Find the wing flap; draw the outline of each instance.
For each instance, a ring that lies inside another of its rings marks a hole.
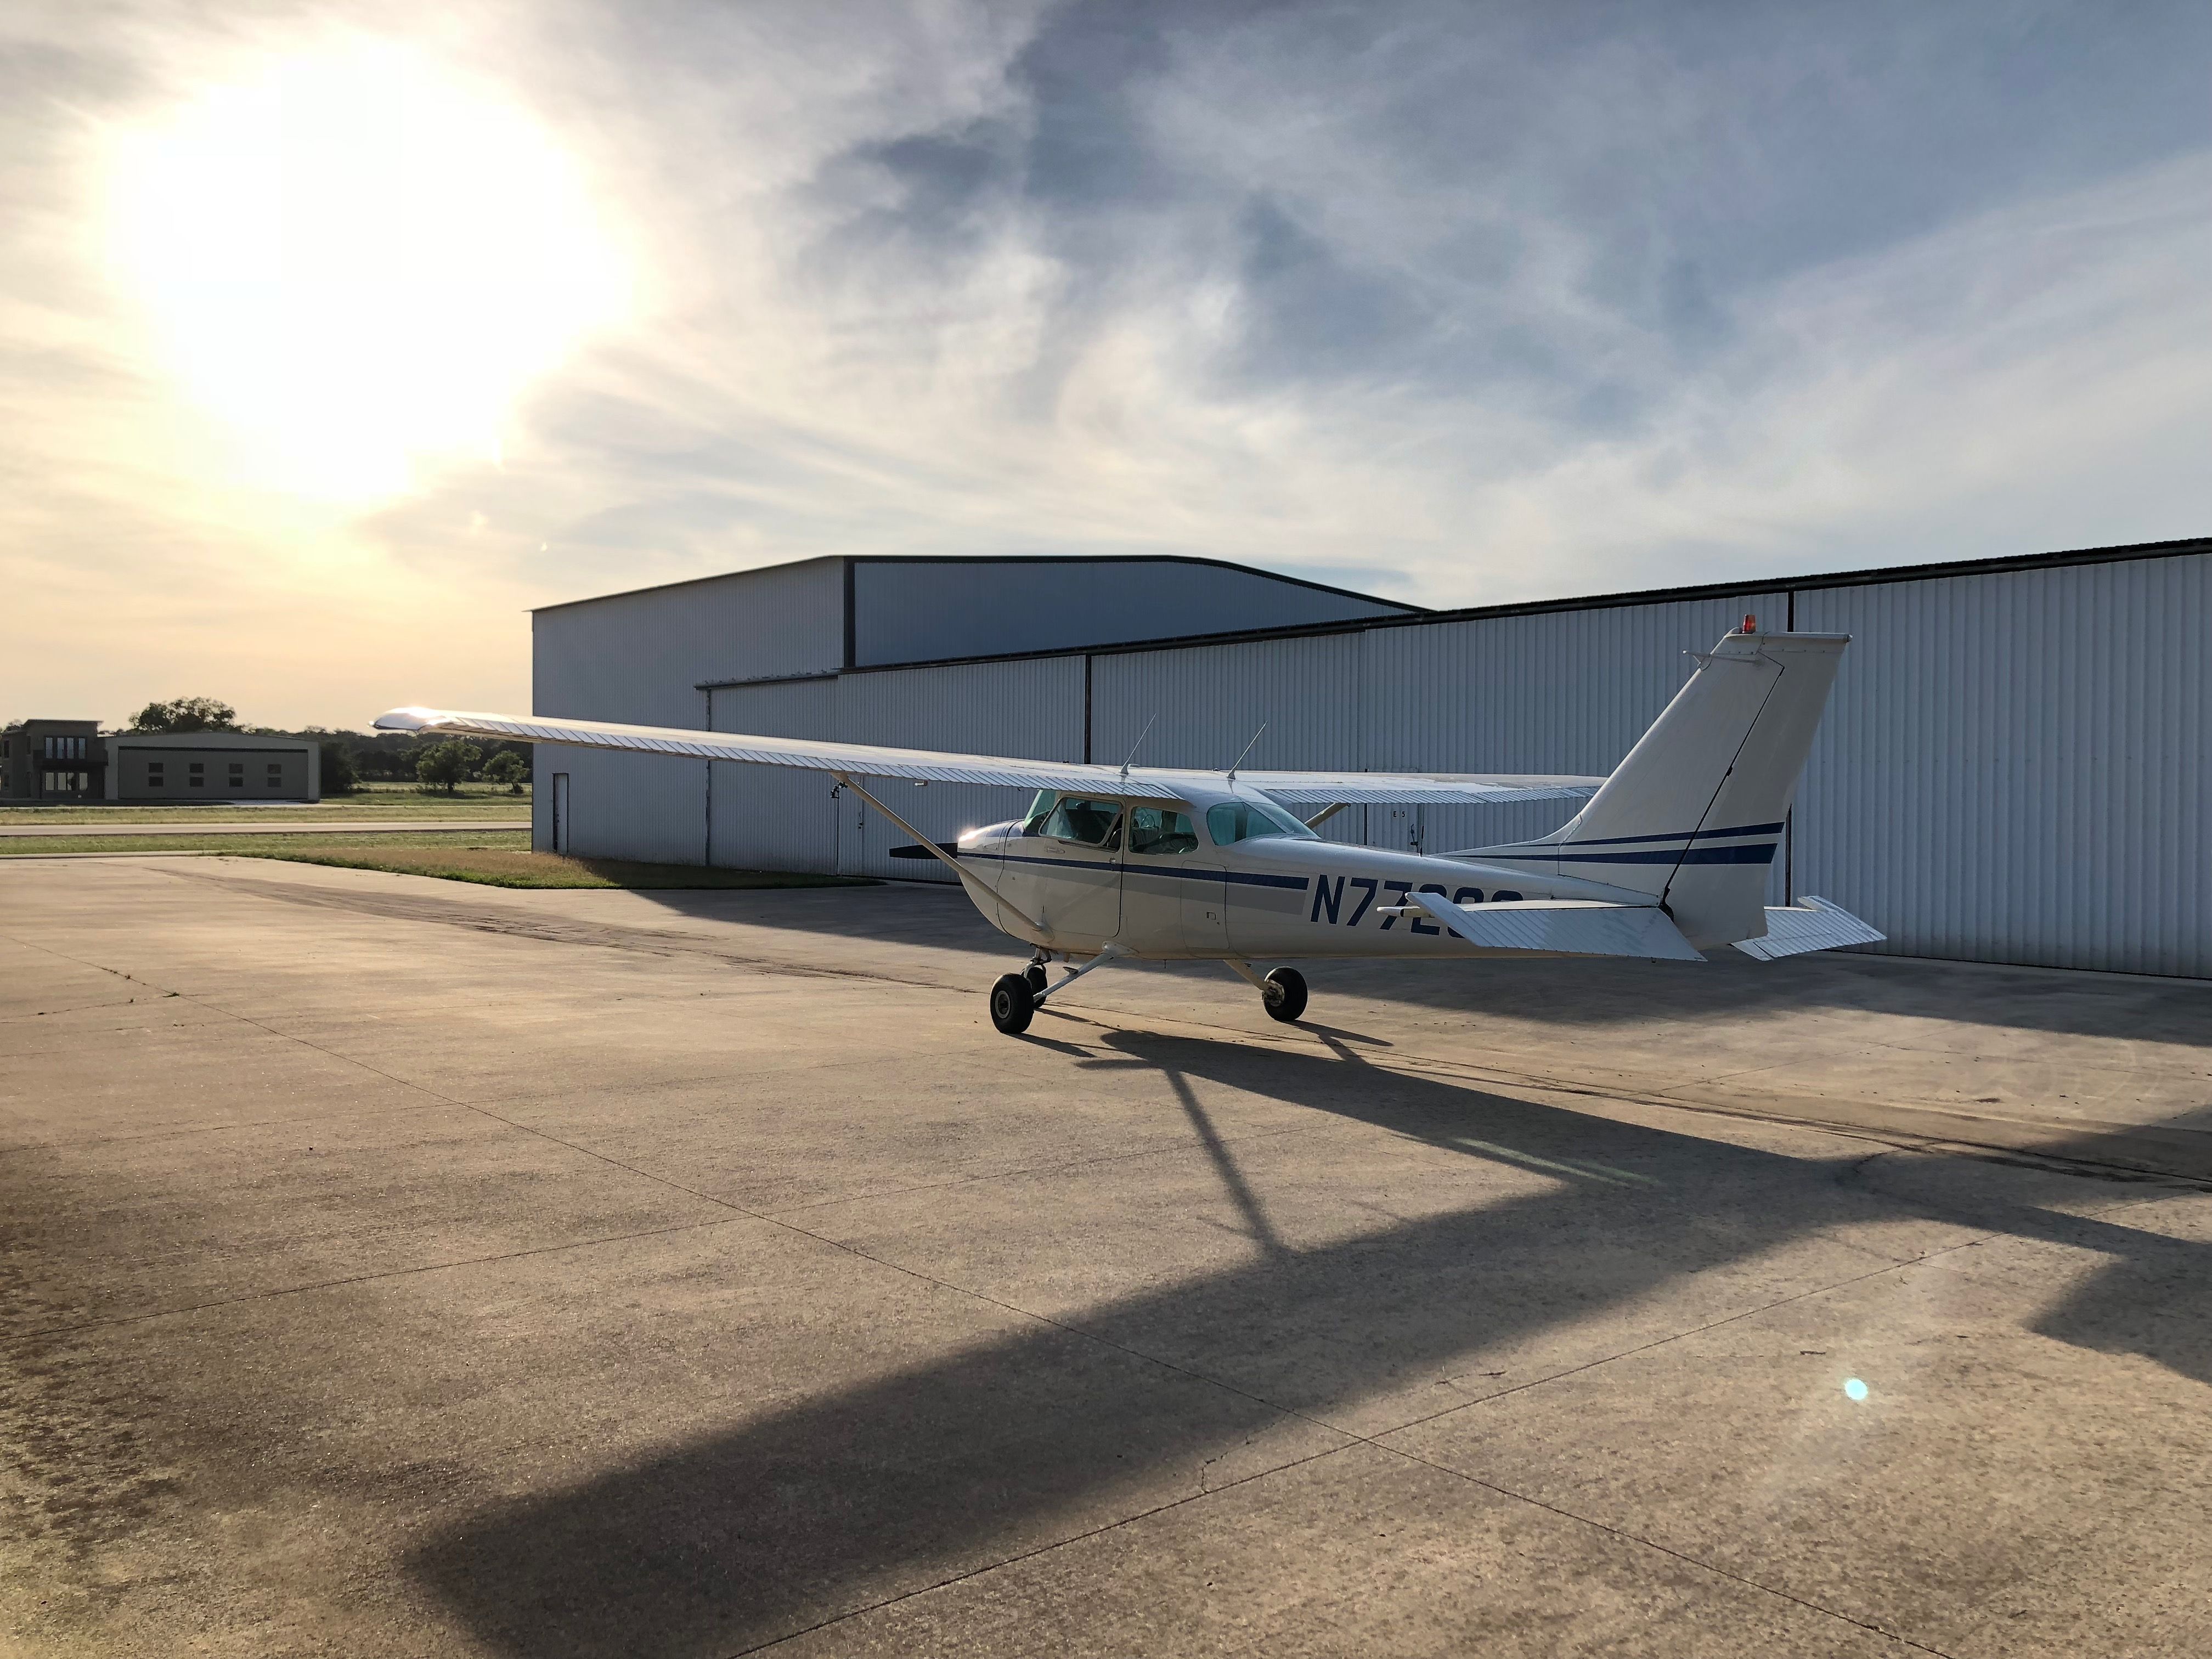
[[[1763,938],[1737,941],[1735,948],[1758,959],[1772,960],[1793,955],[1850,945],[1883,942],[1887,936],[1848,912],[1822,899],[1808,896],[1796,907],[1767,907],[1765,911],[1768,932]]]
[[[1705,961],[1660,908],[1582,901],[1512,902],[1467,908],[1454,904],[1435,893],[1413,893],[1390,913],[1403,914],[1417,905],[1469,942],[1482,948],[1546,954]]]

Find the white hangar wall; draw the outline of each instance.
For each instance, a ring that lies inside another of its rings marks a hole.
[[[1751,611],[1763,626],[1853,634],[1773,877],[1771,902],[1812,892],[1847,906],[1887,931],[1893,953],[2212,977],[2212,889],[2200,842],[2212,805],[2203,636],[2212,607],[2212,543],[1896,573],[1381,623],[1352,621],[1279,637],[1102,648],[924,667],[763,667],[820,649],[818,594],[799,584],[776,601],[792,610],[773,651],[716,636],[732,678],[781,682],[714,686],[648,647],[635,617],[541,636],[539,653],[598,651],[607,707],[539,707],[592,718],[648,719],[608,710],[652,702],[660,723],[1119,763],[1145,730],[1140,763],[1225,768],[1265,721],[1253,766],[1607,772],[1687,677],[1689,660]],[[937,879],[941,866],[886,856],[908,836],[817,776],[746,767],[697,765],[638,760],[690,775],[652,783],[608,775],[618,798],[574,809],[579,851]],[[1558,803],[1511,807],[1348,809],[1324,827],[1332,838],[1449,851],[1541,834],[1568,815]],[[1016,791],[899,786],[884,801],[932,840],[1018,811]],[[569,676],[564,696],[598,696],[589,676]],[[649,698],[627,681],[659,677]]]
[[[1890,932],[1893,951],[1928,956],[2212,977],[2212,890],[2203,834],[2212,817],[2212,680],[2205,672],[2205,631],[2212,617],[2212,552],[1809,590],[1796,597],[1797,626],[1854,635],[1810,760],[1793,828],[1796,890],[1829,896]]]
[[[877,740],[1030,754],[1080,743],[1080,695],[1042,727],[1030,720],[1042,693],[1017,672],[938,669],[927,679],[902,670],[871,689],[843,671],[886,661],[1024,652],[1413,614],[1416,608],[1212,560],[1133,555],[1103,558],[827,557],[544,607],[533,613],[533,707],[538,713],[622,722],[805,735],[884,732]],[[915,874],[924,866],[883,859],[879,849],[904,841],[830,811],[828,780],[780,775],[772,769],[696,764],[540,744],[534,764],[533,845],[595,855],[665,862],[744,864]],[[996,794],[937,787],[922,815],[953,823]],[[978,726],[962,713],[972,696],[999,699],[997,711]],[[808,681],[839,676],[839,690]]]
[[[708,698],[699,682],[735,676],[833,672],[842,662],[845,624],[843,561],[825,559],[540,609],[532,617],[533,709],[546,714],[634,724],[700,727],[708,723]],[[708,858],[707,780],[704,764],[672,763],[650,757],[540,744],[533,750],[532,844],[543,851],[554,848],[556,798],[567,798],[567,849],[592,855],[658,862],[702,863]],[[566,790],[556,791],[555,775],[567,777]]]

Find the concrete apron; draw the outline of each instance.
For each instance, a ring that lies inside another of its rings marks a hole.
[[[2212,1650],[2202,1494],[2212,1473],[2205,1132],[2212,986],[1860,957],[1683,966],[1315,966],[1309,1020],[1279,1027],[1225,971],[1115,969],[1091,975],[1015,1042],[990,1030],[983,989],[1018,957],[951,894],[920,887],[757,893],[510,892],[320,867],[198,859],[0,872],[0,1216],[7,1227],[0,1624],[28,1652],[735,1653],[785,1638],[788,1652],[2181,1653]]]

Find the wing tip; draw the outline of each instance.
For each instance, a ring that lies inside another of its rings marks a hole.
[[[418,706],[407,706],[392,709],[377,717],[372,723],[374,729],[389,731],[417,732],[429,728],[437,722],[437,711]]]

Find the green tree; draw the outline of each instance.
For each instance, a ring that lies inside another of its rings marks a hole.
[[[152,701],[133,717],[131,729],[137,732],[186,733],[207,731],[228,732],[239,730],[236,712],[232,706],[210,696],[188,696],[168,702]]]
[[[522,780],[526,772],[521,758],[510,750],[496,754],[483,767],[482,775],[485,781],[507,787],[510,794],[519,795],[522,793]]]
[[[417,780],[426,787],[441,787],[449,793],[457,793],[457,784],[466,777],[476,763],[479,752],[477,744],[465,739],[447,739],[431,747],[416,760]]]
[[[350,750],[343,743],[324,740],[319,743],[321,791],[325,795],[349,793],[355,791],[358,784],[358,777]]]

